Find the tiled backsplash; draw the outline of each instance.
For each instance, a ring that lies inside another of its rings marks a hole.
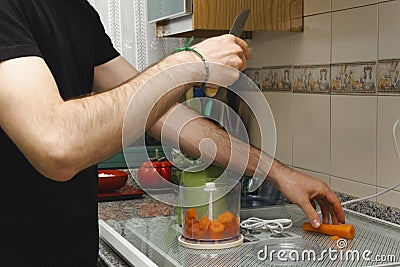
[[[252,67],[248,68],[245,72],[259,87],[263,91],[288,91],[296,93],[325,93],[340,94],[366,94],[373,95],[377,93],[400,93],[400,68],[399,63],[400,59],[387,59],[374,62],[360,62],[319,65],[287,66],[265,66],[257,68]]]
[[[276,157],[290,166],[324,180],[336,191],[360,197],[379,192],[395,184],[400,178],[400,162],[398,158],[392,133],[394,123],[400,116],[400,34],[400,0],[387,1],[369,0],[304,0],[304,33],[281,33],[255,32],[252,39],[248,41],[253,53],[253,57],[246,72],[255,82],[263,92],[269,103],[275,118],[277,133]],[[393,191],[371,200],[400,209],[400,187]]]

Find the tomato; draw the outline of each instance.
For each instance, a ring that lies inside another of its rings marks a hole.
[[[146,187],[150,187],[154,188],[163,187],[166,183],[166,181],[171,181],[171,174],[172,166],[171,162],[164,158],[159,158],[158,150],[156,150],[156,157],[142,163],[138,170],[138,180],[141,186]],[[160,175],[162,178],[164,179],[160,179]]]

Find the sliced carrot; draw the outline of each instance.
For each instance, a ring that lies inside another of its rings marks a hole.
[[[353,225],[349,224],[334,225],[328,224],[321,224],[321,226],[317,229],[313,227],[310,223],[306,222],[305,222],[302,227],[303,231],[308,231],[320,233],[332,236],[337,236],[341,238],[350,239],[352,239],[355,235],[355,229]]]
[[[219,221],[224,224],[226,223],[230,223],[233,222],[234,218],[234,216],[231,212],[227,211],[223,213],[218,216],[218,221]]]
[[[198,222],[196,223],[194,223],[191,225],[190,226],[185,224],[184,232],[184,236],[189,238],[193,238],[194,237],[194,233],[198,231],[199,230],[199,226]]]
[[[197,222],[198,223],[193,223],[190,229],[189,230],[190,237],[195,238],[197,238],[199,230],[200,230],[199,223]]]
[[[220,221],[225,227],[225,231],[229,237],[233,235],[231,234],[234,234],[235,230],[235,217],[231,212],[227,211],[218,216],[218,221]]]
[[[199,222],[198,220],[185,218],[185,225],[188,229],[189,228],[195,223],[198,223]]]
[[[223,237],[225,228],[225,225],[223,224],[218,220],[213,220],[215,221],[212,221],[208,228],[208,233],[210,238],[213,239],[220,239]]]
[[[211,222],[211,221],[207,216],[203,215],[199,222],[200,226],[200,229],[205,230],[207,229]]]
[[[239,235],[239,217],[235,217],[234,221],[233,230],[233,234],[238,235]]]
[[[189,219],[193,219],[198,220],[197,212],[195,208],[190,208],[186,210],[185,215],[185,220],[186,218]]]
[[[192,237],[191,230],[193,225],[199,222],[198,220],[193,219],[189,219],[185,218],[183,226],[184,230],[184,236],[188,237]]]

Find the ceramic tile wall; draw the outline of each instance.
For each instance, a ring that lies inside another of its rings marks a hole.
[[[332,0],[332,10],[334,11],[342,9],[354,8],[366,5],[374,4],[379,2],[376,0]]]
[[[377,59],[378,21],[378,5],[371,5],[362,7],[334,12],[332,14],[332,63],[354,62],[361,61],[374,61]]]
[[[377,96],[358,96],[336,95],[331,97],[331,169],[330,174],[334,176],[339,177],[358,182],[376,186],[376,132]]]
[[[377,185],[381,187],[390,187],[400,180],[400,165],[392,129],[397,120],[400,118],[400,97],[384,96],[378,96],[378,109],[377,142]],[[395,135],[398,143],[400,143],[400,131],[398,130]],[[400,187],[395,190],[400,191]]]
[[[293,158],[292,157],[292,118],[294,114],[293,110],[292,99],[292,94],[288,93],[274,92],[265,92],[264,94],[269,104],[274,116],[276,126],[277,138],[275,157],[285,164],[292,165]]]
[[[331,0],[304,0],[303,3],[304,3],[303,10],[305,16],[308,16],[331,11]]]
[[[293,99],[293,166],[328,174],[330,169],[330,97],[327,95],[313,94],[309,95],[305,94],[294,94]]]
[[[330,185],[330,179],[329,175],[321,173],[311,171],[304,169],[298,168],[294,168],[294,170],[296,170],[298,172],[305,173],[303,174],[309,175],[320,180],[325,182],[328,185]]]
[[[258,73],[259,86],[266,96],[276,119],[277,127],[277,155],[286,159],[292,158],[291,166],[297,169],[324,180],[335,190],[359,197],[379,192],[395,184],[400,178],[400,161],[397,155],[392,132],[394,123],[400,116],[400,50],[398,46],[400,39],[398,32],[400,25],[400,0],[385,1],[371,0],[304,0],[304,32],[279,34],[263,33],[255,33],[249,45],[258,58],[249,64],[251,71]],[[400,187],[395,191],[373,199],[384,204],[400,208]],[[292,100],[286,101],[285,109],[281,104],[284,98]],[[400,130],[397,138],[400,143]],[[290,109],[286,104],[291,103]]]

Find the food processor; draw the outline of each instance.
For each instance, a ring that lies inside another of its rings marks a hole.
[[[224,173],[217,178],[213,177],[205,177],[202,179],[195,179],[200,175],[211,172],[206,170],[193,174],[182,174],[179,198],[180,198],[180,207],[179,211],[181,220],[182,234],[178,239],[180,245],[188,248],[199,249],[219,249],[234,247],[243,244],[243,237],[240,233],[240,207],[241,183],[235,179],[231,179]],[[193,185],[192,181],[196,181],[195,185]],[[193,175],[197,177],[192,179]]]

